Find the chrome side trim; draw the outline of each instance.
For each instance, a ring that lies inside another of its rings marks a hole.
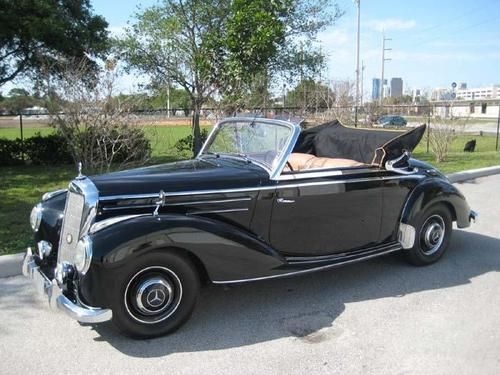
[[[220,199],[216,200],[196,201],[180,202],[170,203],[166,202],[165,206],[177,206],[188,205],[209,204],[230,203],[237,202],[250,201],[253,199],[250,197],[245,197],[243,198],[236,198]]]
[[[382,181],[398,179],[421,179],[426,176],[421,175],[400,175],[396,176],[375,177],[369,178],[359,178],[336,180],[289,184],[275,185],[256,187],[251,187],[227,189],[201,190],[189,191],[185,191],[165,193],[167,197],[172,196],[180,196],[201,195],[218,194],[235,193],[257,191],[273,190],[277,189],[294,188],[305,186],[309,186],[335,184],[354,183],[374,181]],[[100,200],[105,201],[111,201],[141,199],[148,199],[155,198],[159,195],[155,193],[149,194],[138,194],[106,196],[100,197]]]
[[[187,215],[207,214],[218,213],[223,213],[240,212],[249,211],[249,209],[247,208],[237,208],[233,209],[229,209],[211,210],[202,210],[198,211],[188,212]]]
[[[217,284],[231,284],[248,282],[279,278],[309,273],[336,267],[361,261],[366,260],[401,250],[399,246],[398,248],[392,248],[385,251],[363,257],[358,258],[336,263],[313,268],[276,275],[234,280],[222,281],[212,281],[212,283]]]
[[[297,173],[291,174],[280,175],[277,180],[280,181],[295,180],[313,178],[326,177],[342,175],[343,174],[341,170],[329,171],[315,171],[311,170],[307,172],[306,171]]]
[[[398,236],[398,240],[400,243],[403,249],[409,249],[413,247],[415,242],[416,232],[415,228],[409,224],[401,223],[400,222]]]
[[[130,215],[118,216],[103,220],[92,225],[89,231],[90,234],[93,234],[117,223],[125,221],[134,218],[144,216],[152,216],[149,214],[138,214],[134,215]]]

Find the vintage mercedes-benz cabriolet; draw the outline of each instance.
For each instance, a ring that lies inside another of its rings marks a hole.
[[[32,211],[30,221],[35,234],[35,248],[27,250],[23,270],[47,297],[50,305],[59,309],[81,322],[95,323],[112,319],[120,330],[135,338],[153,337],[172,332],[186,322],[195,307],[200,286],[205,283],[230,284],[297,275],[330,268],[400,251],[415,265],[431,264],[441,257],[449,244],[453,221],[461,228],[466,227],[476,216],[462,195],[439,171],[427,164],[410,158],[410,153],[420,140],[425,130],[425,125],[404,133],[392,131],[348,128],[335,121],[305,130],[293,122],[258,118],[230,118],[216,124],[196,159],[88,177],[80,175],[71,182],[67,190],[46,193]]]

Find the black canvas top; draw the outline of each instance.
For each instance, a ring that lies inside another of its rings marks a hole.
[[[293,152],[307,153],[320,157],[341,158],[352,159],[363,163],[383,166],[386,161],[399,157],[406,150],[411,152],[417,146],[425,131],[426,126],[425,124],[405,132],[400,131],[367,129],[359,129],[342,126],[338,120],[330,122],[302,131],[295,145]]]

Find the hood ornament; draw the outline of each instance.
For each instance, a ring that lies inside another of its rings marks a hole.
[[[81,161],[79,163],[78,161],[77,168],[78,174],[76,178],[78,179],[82,179],[86,177],[82,174],[82,167],[83,165]]]
[[[155,202],[156,206],[156,207],[154,211],[153,216],[157,216],[160,208],[161,207],[165,204],[165,200],[166,196],[163,190],[160,190],[158,198],[159,199]]]

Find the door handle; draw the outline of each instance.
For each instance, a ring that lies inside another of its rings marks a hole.
[[[282,203],[286,204],[295,203],[295,200],[282,198],[278,198],[277,201],[278,203]]]

